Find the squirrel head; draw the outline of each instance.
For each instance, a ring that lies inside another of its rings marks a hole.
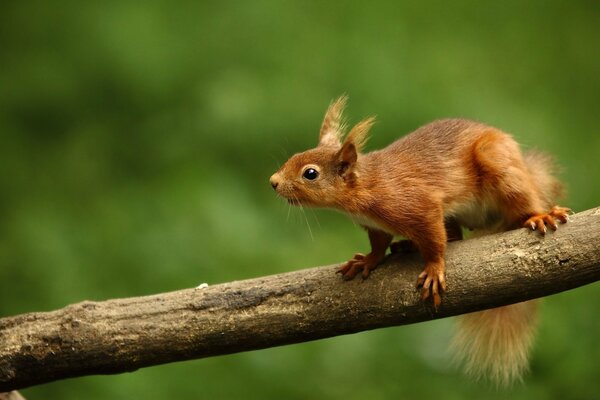
[[[330,104],[325,115],[320,131],[318,147],[293,155],[270,179],[271,185],[281,197],[287,199],[290,204],[323,207],[334,207],[342,202],[348,195],[350,190],[356,185],[359,173],[360,152],[366,142],[368,132],[374,121],[372,117],[361,121],[353,127],[343,140],[344,123],[343,118],[343,110],[347,100],[347,96],[342,96]]]

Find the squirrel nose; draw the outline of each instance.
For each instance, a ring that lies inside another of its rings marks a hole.
[[[270,177],[270,183],[273,189],[275,189],[278,187],[279,183],[279,178],[278,174],[275,174]]]

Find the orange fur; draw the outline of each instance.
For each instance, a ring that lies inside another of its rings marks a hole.
[[[546,213],[561,186],[550,174],[551,167],[546,157],[537,153],[522,154],[517,143],[506,133],[481,123],[462,119],[447,119],[432,122],[401,138],[383,149],[367,153],[361,153],[374,118],[363,120],[353,127],[343,141],[342,112],[347,98],[343,96],[331,104],[324,118],[318,147],[293,155],[269,180],[278,194],[293,204],[339,209],[367,229],[372,249],[368,255],[358,253],[338,270],[346,280],[361,272],[364,279],[383,260],[387,247],[397,248],[391,243],[394,236],[406,236],[423,257],[426,266],[417,279],[424,300],[431,297],[436,308],[441,305],[441,294],[446,290],[444,258],[447,240],[460,240],[460,226],[480,231],[493,232],[525,226],[545,234],[546,226],[556,230],[556,221],[566,222],[567,208],[555,207]],[[525,368],[523,362],[531,341],[526,333],[534,330],[517,326],[533,312],[529,306],[512,306],[474,315],[475,320],[493,321],[486,331],[467,317],[457,342],[469,369],[475,369],[477,364],[496,381],[505,382],[517,378]]]
[[[339,142],[341,141],[342,133],[344,128],[343,117],[343,113],[347,100],[347,96],[341,96],[333,102],[329,106],[323,121],[320,132],[320,140],[319,145],[339,146]]]
[[[537,322],[537,301],[530,301],[469,314],[459,317],[459,328],[452,342],[451,349],[456,361],[464,364],[465,370],[469,375],[476,378],[487,377],[497,384],[503,386],[507,386],[514,382],[522,379],[523,373],[527,370],[530,350],[533,344]]]

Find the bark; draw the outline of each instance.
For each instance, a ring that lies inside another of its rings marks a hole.
[[[0,393],[60,379],[93,374],[115,374],[153,365],[297,343],[378,328],[441,318],[509,304],[556,293],[600,280],[600,207],[571,216],[570,222],[545,236],[523,229],[449,244],[446,260],[448,289],[437,312],[429,302],[422,302],[414,283],[423,266],[417,254],[391,256],[366,280],[343,281],[335,272],[337,266],[320,267],[253,279],[148,296],[95,302],[86,301],[51,312],[32,313],[0,319]]]
[[[0,393],[0,400],[25,400],[25,399],[19,392],[15,391],[11,391],[11,392],[4,393]]]

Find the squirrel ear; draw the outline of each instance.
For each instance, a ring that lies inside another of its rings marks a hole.
[[[367,141],[369,131],[375,121],[375,117],[370,117],[361,121],[354,126],[350,131],[344,141],[344,147],[348,143],[352,143],[356,149],[356,152],[360,152],[363,148]]]
[[[337,153],[336,155],[337,165],[338,174],[345,177],[352,173],[352,171],[358,157],[357,150],[355,146],[352,142],[345,142]]]
[[[359,154],[367,140],[367,136],[370,129],[374,122],[375,118],[371,117],[360,122],[353,127],[345,139],[340,150],[337,153],[337,160],[339,164],[339,175],[346,176],[351,173],[356,162]]]
[[[318,146],[330,146],[341,147],[341,139],[344,126],[342,119],[343,115],[343,111],[347,101],[347,95],[343,95],[330,104],[327,110],[320,130],[320,137]]]
[[[354,144],[350,142],[345,142],[342,147],[337,154],[337,158],[340,163],[347,166],[352,166],[356,161],[358,157],[358,153],[356,148]]]

